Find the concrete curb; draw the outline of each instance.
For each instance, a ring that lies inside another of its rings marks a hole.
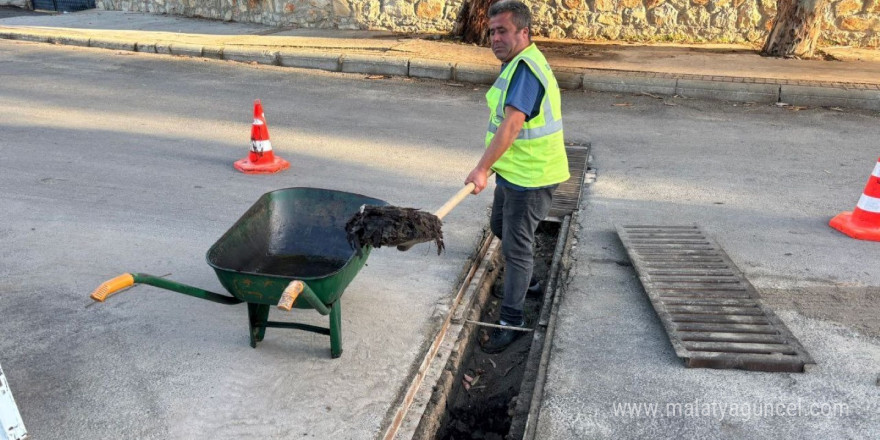
[[[135,51],[137,43],[129,41],[106,38],[92,37],[94,38],[90,38],[90,42],[89,46],[99,48],[114,50]]]
[[[203,52],[202,46],[198,45],[189,44],[181,43],[173,43],[169,46],[169,50],[171,54],[181,56],[197,57],[201,57]]]
[[[468,63],[459,63],[455,66],[454,73],[454,79],[457,81],[479,84],[490,85],[494,83],[499,73],[499,68],[496,66],[492,66],[480,64]]]
[[[278,51],[263,49],[231,46],[229,47],[224,47],[222,53],[223,59],[240,62],[250,63],[255,62],[261,64],[274,65],[278,65]]]
[[[353,55],[344,54],[341,58],[341,71],[347,73],[356,73],[376,75],[409,76],[409,59],[393,57],[387,57],[365,54],[351,54]]]
[[[453,79],[455,66],[450,62],[437,60],[421,59],[410,59],[409,76],[414,77],[441,80],[449,80]]]
[[[781,85],[780,90],[780,101],[793,105],[804,106],[828,106],[858,108],[880,111],[880,90],[873,90],[806,86],[798,85]]]
[[[279,53],[279,64],[285,67],[289,67],[315,69],[337,72],[341,72],[341,56],[337,54],[321,53],[315,53],[297,50],[281,50]]]
[[[51,38],[50,41],[54,43],[66,45],[81,46],[86,47],[90,46],[90,38],[81,36],[57,36]]]
[[[692,79],[678,79],[675,94],[691,98],[718,99],[733,101],[767,103],[774,103],[779,101],[779,84],[762,84],[738,82],[712,81]]]
[[[0,30],[0,39],[5,39],[70,45],[216,59],[349,73],[400,76],[487,85],[493,84],[498,74],[498,66],[473,63],[453,63],[449,61],[368,54],[324,53],[298,49],[273,49],[232,46],[202,46],[194,44],[147,41],[136,42],[108,37],[94,37],[62,35],[48,35],[17,30]],[[785,80],[661,73],[568,68],[557,68],[555,72],[560,88],[622,93],[647,93],[670,96],[677,95],[702,99],[765,103],[784,102],[794,105],[809,106],[833,106],[880,111],[880,85],[870,84],[828,83],[802,81],[792,84]]]
[[[628,76],[601,71],[586,71],[583,76],[583,89],[604,92],[627,93],[648,93],[672,96],[676,94],[677,84],[677,79],[673,78],[642,77]]]

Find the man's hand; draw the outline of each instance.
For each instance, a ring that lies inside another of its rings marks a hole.
[[[482,168],[478,166],[471,171],[465,180],[465,185],[470,183],[474,183],[475,187],[471,194],[475,195],[480,193],[487,185],[488,174],[488,170]]]

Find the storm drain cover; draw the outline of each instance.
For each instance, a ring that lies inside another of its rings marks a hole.
[[[555,222],[561,222],[564,217],[579,209],[585,178],[585,174],[587,170],[590,150],[590,143],[576,143],[570,142],[566,144],[566,151],[569,165],[570,177],[567,181],[560,184],[554,193],[551,208],[545,220]]]
[[[637,226],[617,226],[618,233],[656,312],[661,320],[678,357],[682,358],[688,367],[731,368],[760,371],[803,372],[805,364],[813,364],[811,357],[779,318],[761,302],[757,291],[733,263],[724,251],[697,226]]]

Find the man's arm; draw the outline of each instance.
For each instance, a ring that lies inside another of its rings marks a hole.
[[[510,147],[518,136],[526,118],[526,114],[512,106],[505,106],[505,116],[490,144],[479,161],[477,165],[469,174],[464,183],[467,184],[473,182],[476,186],[472,194],[479,194],[487,185],[487,176],[491,167]]]

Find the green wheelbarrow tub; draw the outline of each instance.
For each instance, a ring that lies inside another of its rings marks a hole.
[[[381,206],[388,205],[385,201],[353,193],[317,188],[296,187],[272,191],[263,195],[242,216],[207,252],[206,259],[232,297],[211,292],[147,274],[127,273],[105,282],[92,293],[91,298],[102,302],[111,295],[137,283],[142,283],[227,305],[247,302],[248,308],[251,346],[262,340],[267,327],[292,328],[330,335],[332,358],[341,356],[341,308],[339,300],[345,289],[364,265],[371,249],[365,246],[359,254],[349,245],[344,225],[364,204]],[[330,324],[328,328],[290,322],[268,322],[269,309],[274,304],[287,311],[291,307],[315,309],[323,315],[329,315]],[[283,297],[293,302],[282,306],[279,302]]]
[[[329,306],[338,300],[348,285],[366,262],[369,250],[358,256],[347,240],[344,224],[365,204],[385,206],[387,202],[358,194],[317,188],[287,188],[266,193],[207,251],[206,261],[215,271],[222,285],[235,297],[249,303],[276,305],[286,287],[294,280],[301,280],[315,293],[322,303]],[[293,305],[298,308],[313,308],[304,298],[299,298]]]

